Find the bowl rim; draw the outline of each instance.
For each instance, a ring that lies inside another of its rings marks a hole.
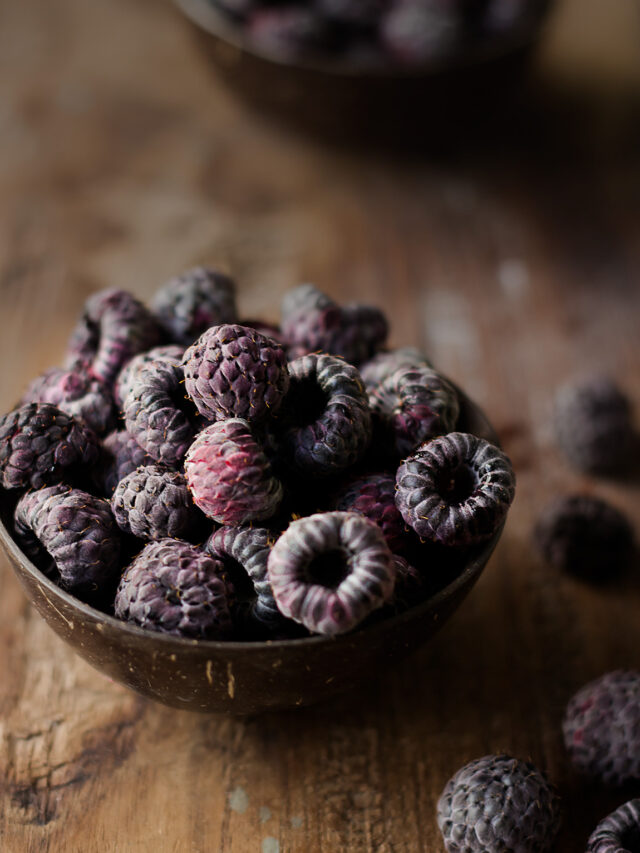
[[[411,67],[357,64],[343,60],[324,60],[320,58],[304,58],[286,59],[273,52],[257,49],[238,34],[238,28],[225,19],[224,15],[208,0],[173,0],[174,4],[196,27],[244,54],[254,57],[281,69],[315,72],[338,78],[393,80],[433,77],[452,71],[457,71],[502,58],[525,48],[534,41],[550,2],[547,1],[532,30],[523,29],[476,47],[462,58],[453,56],[445,56]]]

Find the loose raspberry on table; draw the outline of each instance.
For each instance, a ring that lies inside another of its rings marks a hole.
[[[640,779],[640,671],[615,671],[606,674],[582,687],[572,698],[567,707],[563,723],[564,742],[572,762],[581,771],[610,785],[621,785],[629,781]]]
[[[135,355],[160,344],[162,333],[155,319],[144,305],[131,294],[122,290],[110,289],[96,292],[86,302],[83,314],[72,334],[67,349],[66,368],[75,369],[81,364],[92,376],[111,386],[122,367]]]
[[[419,350],[413,347],[405,347],[379,353],[359,367],[361,375],[366,387],[369,392],[373,391],[391,375],[401,368],[432,368],[433,366],[429,359]]]
[[[148,364],[137,373],[131,389],[124,402],[124,416],[127,430],[153,459],[168,466],[174,466],[180,463],[192,441],[196,431],[195,423],[197,414],[190,402],[185,397],[182,367],[173,361],[159,360]]]
[[[158,632],[199,639],[222,639],[231,632],[231,623],[224,582],[220,575],[221,563],[194,546],[174,539],[164,539],[147,544],[122,575],[116,595],[114,609],[116,617]]]
[[[125,532],[143,540],[157,540],[165,538],[177,538],[188,539],[197,530],[201,517],[199,512],[195,507],[184,476],[179,471],[171,471],[156,465],[148,465],[139,468],[123,478],[117,486],[111,500],[111,507],[118,526]]]
[[[633,551],[633,532],[630,523],[622,513],[604,500],[586,495],[570,495],[556,498],[543,509],[534,528],[534,540],[543,556],[553,567],[590,580],[606,580],[617,574],[628,564]]]
[[[174,344],[169,344],[156,347],[135,356],[125,364],[116,379],[114,386],[114,398],[117,406],[122,407],[127,396],[132,389],[135,378],[141,369],[150,363],[160,360],[164,360],[181,364],[184,348]]]
[[[152,309],[158,321],[170,339],[184,348],[189,346],[204,332],[212,326],[237,322],[237,313],[235,297],[235,283],[230,277],[218,271],[204,267],[196,267],[172,279],[157,291],[152,303]]]
[[[389,376],[369,394],[370,407],[381,434],[395,449],[397,456],[402,457],[412,452],[427,439],[452,431],[459,416],[459,404],[457,392],[449,382],[432,369],[425,367],[411,368],[401,367]]]
[[[330,476],[351,466],[365,454],[371,435],[371,418],[366,394],[358,370],[337,357],[325,355],[307,355],[288,364],[291,377],[290,389],[284,401],[276,433],[280,457],[294,471],[301,475]]]
[[[185,475],[195,503],[207,516],[224,525],[241,526],[250,522],[268,519],[278,511],[283,495],[282,483],[274,476],[264,451],[255,438],[247,421],[238,418],[217,422],[201,432],[189,449],[185,461]]]
[[[99,447],[97,437],[84,423],[63,412],[56,406],[46,403],[29,403],[0,417],[0,482],[6,489],[37,488],[56,483],[78,472],[85,466],[93,466],[99,459]]]
[[[377,524],[382,530],[388,545],[394,554],[402,553],[406,540],[405,523],[395,503],[395,475],[380,473],[363,475],[351,481],[337,493],[333,503],[336,510],[346,512],[358,512]]]
[[[219,325],[209,329],[185,352],[183,360],[186,391],[202,415],[209,420],[222,420],[234,417],[240,417],[251,422],[264,420],[277,413],[289,385],[286,353],[278,343],[250,328],[237,325]]]
[[[46,567],[47,574],[53,575],[61,586],[78,594],[93,595],[101,591],[117,578],[119,569],[120,535],[107,501],[79,490],[61,484],[25,493],[17,504],[14,517],[16,534],[25,552],[34,559],[47,556],[53,564]]]
[[[586,853],[632,853],[640,849],[640,799],[634,799],[625,803],[600,822],[589,839]]]
[[[341,634],[353,629],[369,614],[390,599],[395,584],[396,564],[382,532],[376,524],[356,513],[330,512],[317,514],[292,522],[273,547],[268,562],[268,575],[278,608],[287,617],[302,624],[312,632],[327,635]]]
[[[127,475],[141,466],[155,464],[155,460],[150,456],[126,430],[111,432],[103,441],[101,459],[96,472],[96,484],[101,494],[110,498],[119,482]]]
[[[467,763],[447,783],[437,805],[437,819],[448,853],[487,853],[491,851],[517,851],[521,853],[545,853],[551,849],[560,824],[559,798],[545,776],[531,763],[518,760],[506,755],[490,755]]]
[[[472,435],[458,432],[438,437],[426,443],[400,465],[396,477],[396,504],[406,523],[422,538],[450,546],[469,545],[488,539],[498,530],[507,513],[515,493],[515,477],[510,461],[503,452],[489,442]]]
[[[87,371],[81,368],[71,371],[59,368],[51,368],[30,383],[22,399],[22,404],[33,403],[48,403],[56,406],[73,417],[81,420],[98,435],[108,432],[115,426],[116,416],[113,399],[110,389],[101,381],[91,377]]]

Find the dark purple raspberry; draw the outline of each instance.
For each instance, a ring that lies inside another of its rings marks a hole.
[[[32,487],[36,489],[59,482],[69,473],[77,472],[81,467],[94,465],[99,459],[99,445],[95,434],[81,421],[75,419],[55,406],[47,403],[29,403],[8,413],[0,419],[0,483],[7,489]]]
[[[359,305],[349,305],[342,308],[311,285],[303,285],[284,297],[282,309],[282,332],[290,347],[290,356],[308,353],[321,352],[341,357],[350,363],[356,365],[371,358],[383,344],[388,334],[388,325],[383,313],[376,308]]]
[[[556,396],[554,419],[557,441],[570,462],[578,469],[588,472],[604,474],[618,473],[638,461],[638,440],[633,427],[631,403],[610,377],[595,375],[561,387]]]
[[[369,393],[370,407],[382,438],[394,447],[397,455],[401,458],[412,452],[427,439],[452,431],[457,421],[459,412],[458,396],[453,386],[435,371],[426,367],[411,368],[401,367],[385,379],[382,384]]]
[[[264,528],[250,528],[222,527],[212,534],[203,548],[223,565],[222,575],[227,584],[233,620],[251,633],[257,629],[280,630],[285,621],[276,604],[268,577],[267,570],[268,558],[275,540],[272,533]]]
[[[284,400],[278,432],[281,456],[291,469],[302,475],[330,476],[353,465],[366,451],[371,435],[371,419],[366,393],[357,369],[338,358],[326,355],[308,355],[291,362],[289,368],[291,379],[290,389]]]
[[[401,464],[396,475],[397,492],[396,503],[405,521],[421,538],[452,546],[471,545],[491,537],[503,522],[515,494],[515,476],[509,459],[494,445],[473,435],[462,433],[451,433],[432,440],[421,446],[416,453]]]
[[[423,367],[432,368],[432,364],[418,349],[411,347],[405,347],[385,352],[379,353],[360,367],[361,375],[366,387],[369,392],[373,391],[398,369],[403,368],[418,368]]]
[[[116,617],[154,631],[193,638],[212,639],[224,638],[232,629],[224,582],[220,576],[221,566],[219,562],[190,544],[175,539],[164,539],[147,544],[123,574],[116,595],[114,608]]]
[[[110,497],[118,484],[123,478],[141,466],[154,464],[155,460],[150,456],[126,430],[110,433],[104,440],[102,450],[102,460],[97,473],[97,486],[105,496]]]
[[[555,499],[543,509],[534,530],[534,539],[544,558],[555,568],[592,580],[606,580],[616,574],[627,565],[633,551],[633,531],[626,517],[618,510],[603,500],[585,495],[570,495]]]
[[[563,723],[564,742],[573,764],[581,771],[610,785],[621,785],[629,781],[640,779],[640,672],[630,671],[613,671],[583,686],[572,698],[567,707]]]
[[[252,329],[262,335],[275,341],[283,347],[286,347],[286,342],[278,326],[275,325],[267,321],[258,319],[243,319],[240,323],[240,325],[246,328]]]
[[[205,331],[212,326],[237,322],[237,314],[235,296],[235,283],[230,277],[217,271],[203,267],[196,267],[171,280],[157,292],[152,302],[152,308],[159,322],[171,340],[185,348],[189,346]]]
[[[122,479],[116,489],[111,500],[112,511],[119,526],[123,531],[144,540],[157,540],[165,538],[177,538],[188,539],[198,527],[199,514],[193,503],[185,478],[179,471],[170,471],[155,465],[147,465],[139,468]]]
[[[380,528],[374,523],[356,513],[330,512],[317,514],[292,522],[273,547],[268,562],[268,574],[276,603],[283,614],[317,634],[332,635],[344,633],[356,627],[369,614],[391,598],[395,581],[396,565]]]
[[[460,36],[460,27],[459,14],[454,3],[449,0],[398,0],[391,7],[381,22],[380,29],[381,42],[390,59],[404,66],[417,66],[436,61],[452,53]]]
[[[557,793],[544,774],[531,763],[518,760],[506,755],[490,755],[467,763],[447,783],[437,805],[437,819],[448,853],[487,853],[491,851],[513,851],[519,853],[544,853],[551,849],[560,824],[560,807]]]
[[[249,14],[248,25],[246,33],[253,49],[279,59],[294,59],[321,45],[324,34],[324,24],[321,16],[309,9],[295,6],[283,6],[285,7],[263,8]]]
[[[263,420],[278,411],[289,385],[286,354],[278,343],[250,328],[237,325],[219,325],[208,330],[185,352],[183,360],[186,390],[202,415],[209,420],[221,420],[236,416],[252,422]]]
[[[224,525],[241,526],[250,522],[268,519],[276,513],[282,499],[283,491],[281,483],[274,477],[265,453],[252,434],[250,424],[242,418],[216,422],[201,432],[189,449],[185,461],[185,474],[195,503],[207,516]]]
[[[35,402],[52,404],[73,417],[81,420],[97,434],[101,435],[114,428],[116,419],[113,399],[110,391],[104,383],[89,376],[87,372],[81,369],[70,371],[59,368],[52,368],[31,382],[22,400],[23,404]]]
[[[404,521],[395,503],[395,478],[392,474],[376,474],[364,475],[352,481],[338,493],[334,502],[335,509],[344,512],[358,512],[377,524],[382,530],[388,545],[394,554],[402,552],[406,538]]]
[[[124,402],[124,413],[127,430],[153,459],[168,466],[175,466],[181,461],[192,441],[195,433],[194,423],[196,412],[185,398],[183,373],[180,365],[172,361],[160,360],[141,368],[134,380],[133,386]]]
[[[422,597],[425,586],[423,575],[407,559],[397,554],[393,554],[396,570],[396,580],[390,604],[395,612],[401,612],[416,604]]]
[[[156,347],[144,353],[140,353],[127,362],[118,375],[114,387],[114,398],[117,406],[121,408],[128,394],[131,390],[137,373],[151,362],[162,360],[171,361],[181,365],[184,349],[176,344],[169,344]]]
[[[586,853],[634,853],[640,849],[640,799],[635,799],[625,803],[600,822],[589,839]]]
[[[111,386],[122,367],[137,353],[146,351],[160,343],[161,332],[157,323],[146,307],[131,294],[124,290],[102,290],[92,295],[85,304],[84,313],[73,332],[68,345],[66,366],[75,370],[81,364],[94,377]]]
[[[47,573],[55,577],[60,586],[77,593],[90,595],[101,590],[117,577],[119,569],[120,535],[107,501],[80,490],[60,485],[25,493],[18,503],[15,512],[15,530],[25,552],[33,558],[42,557],[45,551],[53,564],[47,567]]]

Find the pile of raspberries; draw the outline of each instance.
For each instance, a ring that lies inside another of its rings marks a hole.
[[[201,639],[260,640],[343,633],[417,604],[451,581],[475,549],[481,549],[499,531],[515,493],[511,463],[498,447],[467,431],[457,389],[416,349],[386,350],[387,320],[379,309],[357,304],[341,306],[311,285],[298,286],[284,297],[280,327],[237,319],[234,281],[213,269],[198,268],[172,280],[157,292],[149,309],[126,291],[108,290],[92,294],[71,337],[65,362],[30,383],[20,404],[0,420],[0,486],[15,495],[14,531],[23,549],[59,586],[116,616],[150,630]]]
[[[314,58],[337,59],[362,68],[388,67],[409,68],[429,65],[458,54],[481,49],[487,44],[528,32],[538,24],[548,4],[548,0],[209,0],[239,32],[247,44],[255,50],[284,61]]]

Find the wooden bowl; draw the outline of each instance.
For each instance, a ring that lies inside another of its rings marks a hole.
[[[545,3],[533,26],[421,67],[405,69],[383,66],[365,67],[347,60],[314,58],[289,61],[248,46],[237,29],[207,0],[173,0],[176,6],[192,24],[197,41],[215,67],[218,75],[254,108],[268,113],[304,129],[345,141],[391,142],[409,138],[417,144],[434,139],[443,140],[466,127],[475,128],[479,120],[491,121],[519,90],[523,71],[539,34],[540,26],[550,2]]]
[[[30,601],[55,632],[96,669],[147,697],[173,707],[199,711],[241,715],[311,704],[352,687],[413,651],[428,640],[444,624],[477,581],[500,537],[502,528],[485,545],[473,551],[457,576],[436,594],[411,609],[345,635],[332,638],[320,637],[264,642],[231,642],[192,640],[155,633],[118,620],[78,600],[46,577],[23,553],[13,537],[11,519],[17,496],[0,488],[0,540]],[[459,429],[475,433],[497,443],[496,435],[481,411],[462,394]]]

